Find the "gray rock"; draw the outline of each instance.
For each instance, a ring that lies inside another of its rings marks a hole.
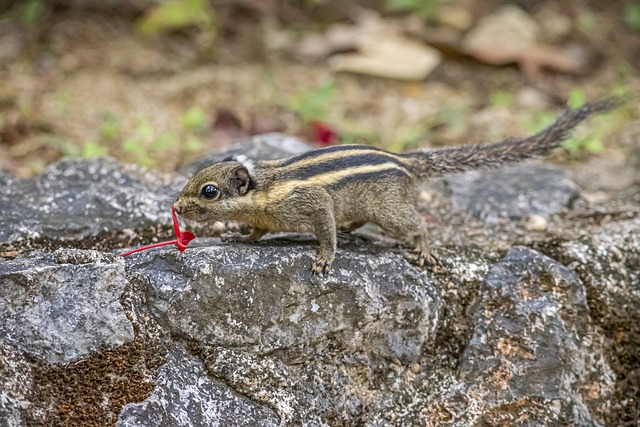
[[[210,239],[199,242],[208,246],[189,249],[183,254],[171,249],[131,257],[127,263],[127,270],[148,281],[148,301],[159,322],[176,334],[209,344],[247,349],[258,354],[265,354],[280,349],[313,344],[330,335],[340,337],[342,343],[350,350],[413,361],[419,357],[423,346],[431,342],[439,318],[440,298],[425,272],[408,264],[399,253],[367,254],[339,249],[330,275],[325,279],[312,276],[310,267],[317,248],[308,244],[271,245],[267,242],[259,245],[217,244],[218,240]]]
[[[9,395],[5,394],[0,388],[0,421],[2,421],[2,426],[11,427],[26,426],[26,422],[23,417],[18,407],[19,403]]]
[[[383,397],[377,406],[383,409],[373,415],[370,426],[399,425],[421,425],[427,418],[436,425],[471,426],[490,426],[505,425],[538,426],[573,425],[586,426],[601,425],[612,394],[615,377],[604,356],[603,342],[598,339],[598,330],[592,326],[584,287],[570,270],[553,260],[533,250],[522,247],[514,247],[492,267],[479,290],[476,300],[467,310],[471,320],[471,333],[457,364],[438,366],[438,361],[446,352],[445,348],[435,349],[435,357],[410,373],[398,368],[388,374],[387,383],[393,394]],[[454,312],[453,317],[461,316],[461,312]]]
[[[5,426],[23,426],[27,425],[24,414],[30,411],[33,413],[33,409],[28,397],[34,386],[33,376],[29,365],[19,350],[5,343],[0,340],[0,425]]]
[[[559,212],[569,204],[578,194],[578,187],[568,176],[566,170],[550,165],[538,165],[522,164],[494,171],[472,172],[450,176],[446,178],[452,193],[452,202],[455,209],[467,212],[473,216],[488,223],[496,223],[503,219],[518,218],[526,218],[532,215],[539,215],[546,218]]]
[[[277,133],[270,133],[239,140],[229,147],[222,151],[205,156],[181,168],[179,172],[187,176],[191,176],[196,172],[212,164],[220,161],[229,156],[245,155],[247,157],[254,160],[275,160],[302,153],[311,149],[311,146],[294,137],[289,136]]]
[[[609,367],[598,343],[592,340],[595,331],[591,324],[585,289],[572,272],[557,262],[528,248],[514,247],[491,270],[485,281],[474,317],[475,331],[462,356],[459,378],[465,385],[465,394],[472,397],[473,403],[468,404],[477,411],[474,423],[497,425],[517,418],[526,425],[599,425],[602,420],[595,415],[603,411],[614,387],[615,376]]]
[[[608,223],[600,227],[595,227],[578,240],[564,242],[551,249],[555,256],[568,264],[585,283],[590,297],[589,305],[596,324],[602,328],[607,340],[607,355],[610,363],[618,376],[615,395],[608,411],[611,415],[609,425],[619,425],[621,420],[629,421],[626,426],[640,423],[640,401],[634,397],[640,394],[640,217],[629,220]]]
[[[66,363],[95,351],[104,346],[118,346],[133,339],[133,327],[125,315],[119,299],[126,285],[124,263],[113,261],[111,256],[92,251],[60,250],[53,254],[37,254],[33,256],[0,263],[0,340],[18,347],[35,358],[52,363]]]
[[[579,240],[561,243],[555,251],[561,259],[577,272],[584,281],[592,297],[591,306],[600,321],[609,326],[617,325],[640,324],[640,217],[634,219],[606,224],[592,230]]]
[[[223,427],[230,426],[276,426],[280,424],[279,419],[273,411],[242,396],[220,381],[209,378],[201,361],[195,358],[182,349],[175,349],[167,354],[167,362],[161,369],[156,382],[156,386],[149,398],[142,402],[125,405],[116,424],[119,427],[152,426],[156,427],[217,426]]]
[[[110,158],[93,159],[65,159],[48,167],[42,175],[30,180],[23,180],[0,175],[0,208],[2,223],[0,230],[0,244],[24,238],[47,237],[53,239],[71,240],[96,235],[106,230],[143,229],[156,224],[171,225],[170,207],[186,180],[178,176],[151,172],[139,167],[121,164]]]

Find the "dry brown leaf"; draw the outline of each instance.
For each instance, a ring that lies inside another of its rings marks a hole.
[[[373,36],[362,42],[358,53],[335,55],[329,59],[329,66],[334,71],[344,71],[364,74],[374,76],[404,80],[424,80],[441,61],[441,55],[438,50],[399,36],[381,35],[383,36]]]
[[[355,25],[337,24],[329,28],[323,36],[311,36],[303,40],[298,46],[298,53],[309,59],[319,59],[335,54],[329,58],[329,66],[334,71],[343,71],[404,80],[424,80],[441,61],[441,54],[438,50],[405,36],[402,24],[398,21],[382,19],[375,11],[362,11],[358,17]]]
[[[583,55],[574,56],[543,44],[539,41],[542,29],[540,25],[531,17],[527,13],[516,7],[508,6],[501,9],[496,13],[485,17],[467,34],[462,43],[462,48],[465,53],[483,62],[493,65],[504,65],[512,63],[517,63],[526,75],[533,78],[537,77],[542,69],[546,68],[562,72],[577,74],[585,72],[587,62]]]

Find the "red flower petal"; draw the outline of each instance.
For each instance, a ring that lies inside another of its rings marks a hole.
[[[173,205],[172,205],[171,209],[173,222],[174,232],[176,236],[176,240],[166,241],[144,246],[131,250],[120,255],[123,257],[130,255],[134,253],[153,248],[166,245],[176,244],[180,252],[184,252],[186,249],[190,241],[196,237],[193,233],[189,232],[181,232],[179,226],[177,218]]]
[[[335,142],[338,138],[338,133],[331,126],[326,123],[318,121],[311,122],[314,130],[314,136],[315,142],[321,145],[330,145]]]
[[[174,208],[173,204],[171,207],[172,218],[173,220],[174,235],[175,233],[176,238],[180,239],[181,233],[179,225],[176,214]]]

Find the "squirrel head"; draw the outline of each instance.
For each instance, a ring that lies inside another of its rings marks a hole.
[[[237,158],[233,157],[226,158],[221,162],[200,170],[186,184],[174,205],[175,212],[187,219],[198,221],[209,221],[233,219],[243,208],[243,203],[238,203],[239,199],[247,195],[255,186],[251,176],[253,168],[253,163],[242,156]]]

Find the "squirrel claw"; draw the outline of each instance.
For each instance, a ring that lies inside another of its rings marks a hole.
[[[325,258],[319,257],[313,262],[312,269],[311,268],[313,275],[325,275],[329,272],[331,267],[331,263],[327,260]]]
[[[427,251],[417,251],[413,253],[405,252],[405,259],[411,263],[417,265],[422,268],[427,268],[436,273],[441,272],[443,267],[441,261],[429,252]]]

